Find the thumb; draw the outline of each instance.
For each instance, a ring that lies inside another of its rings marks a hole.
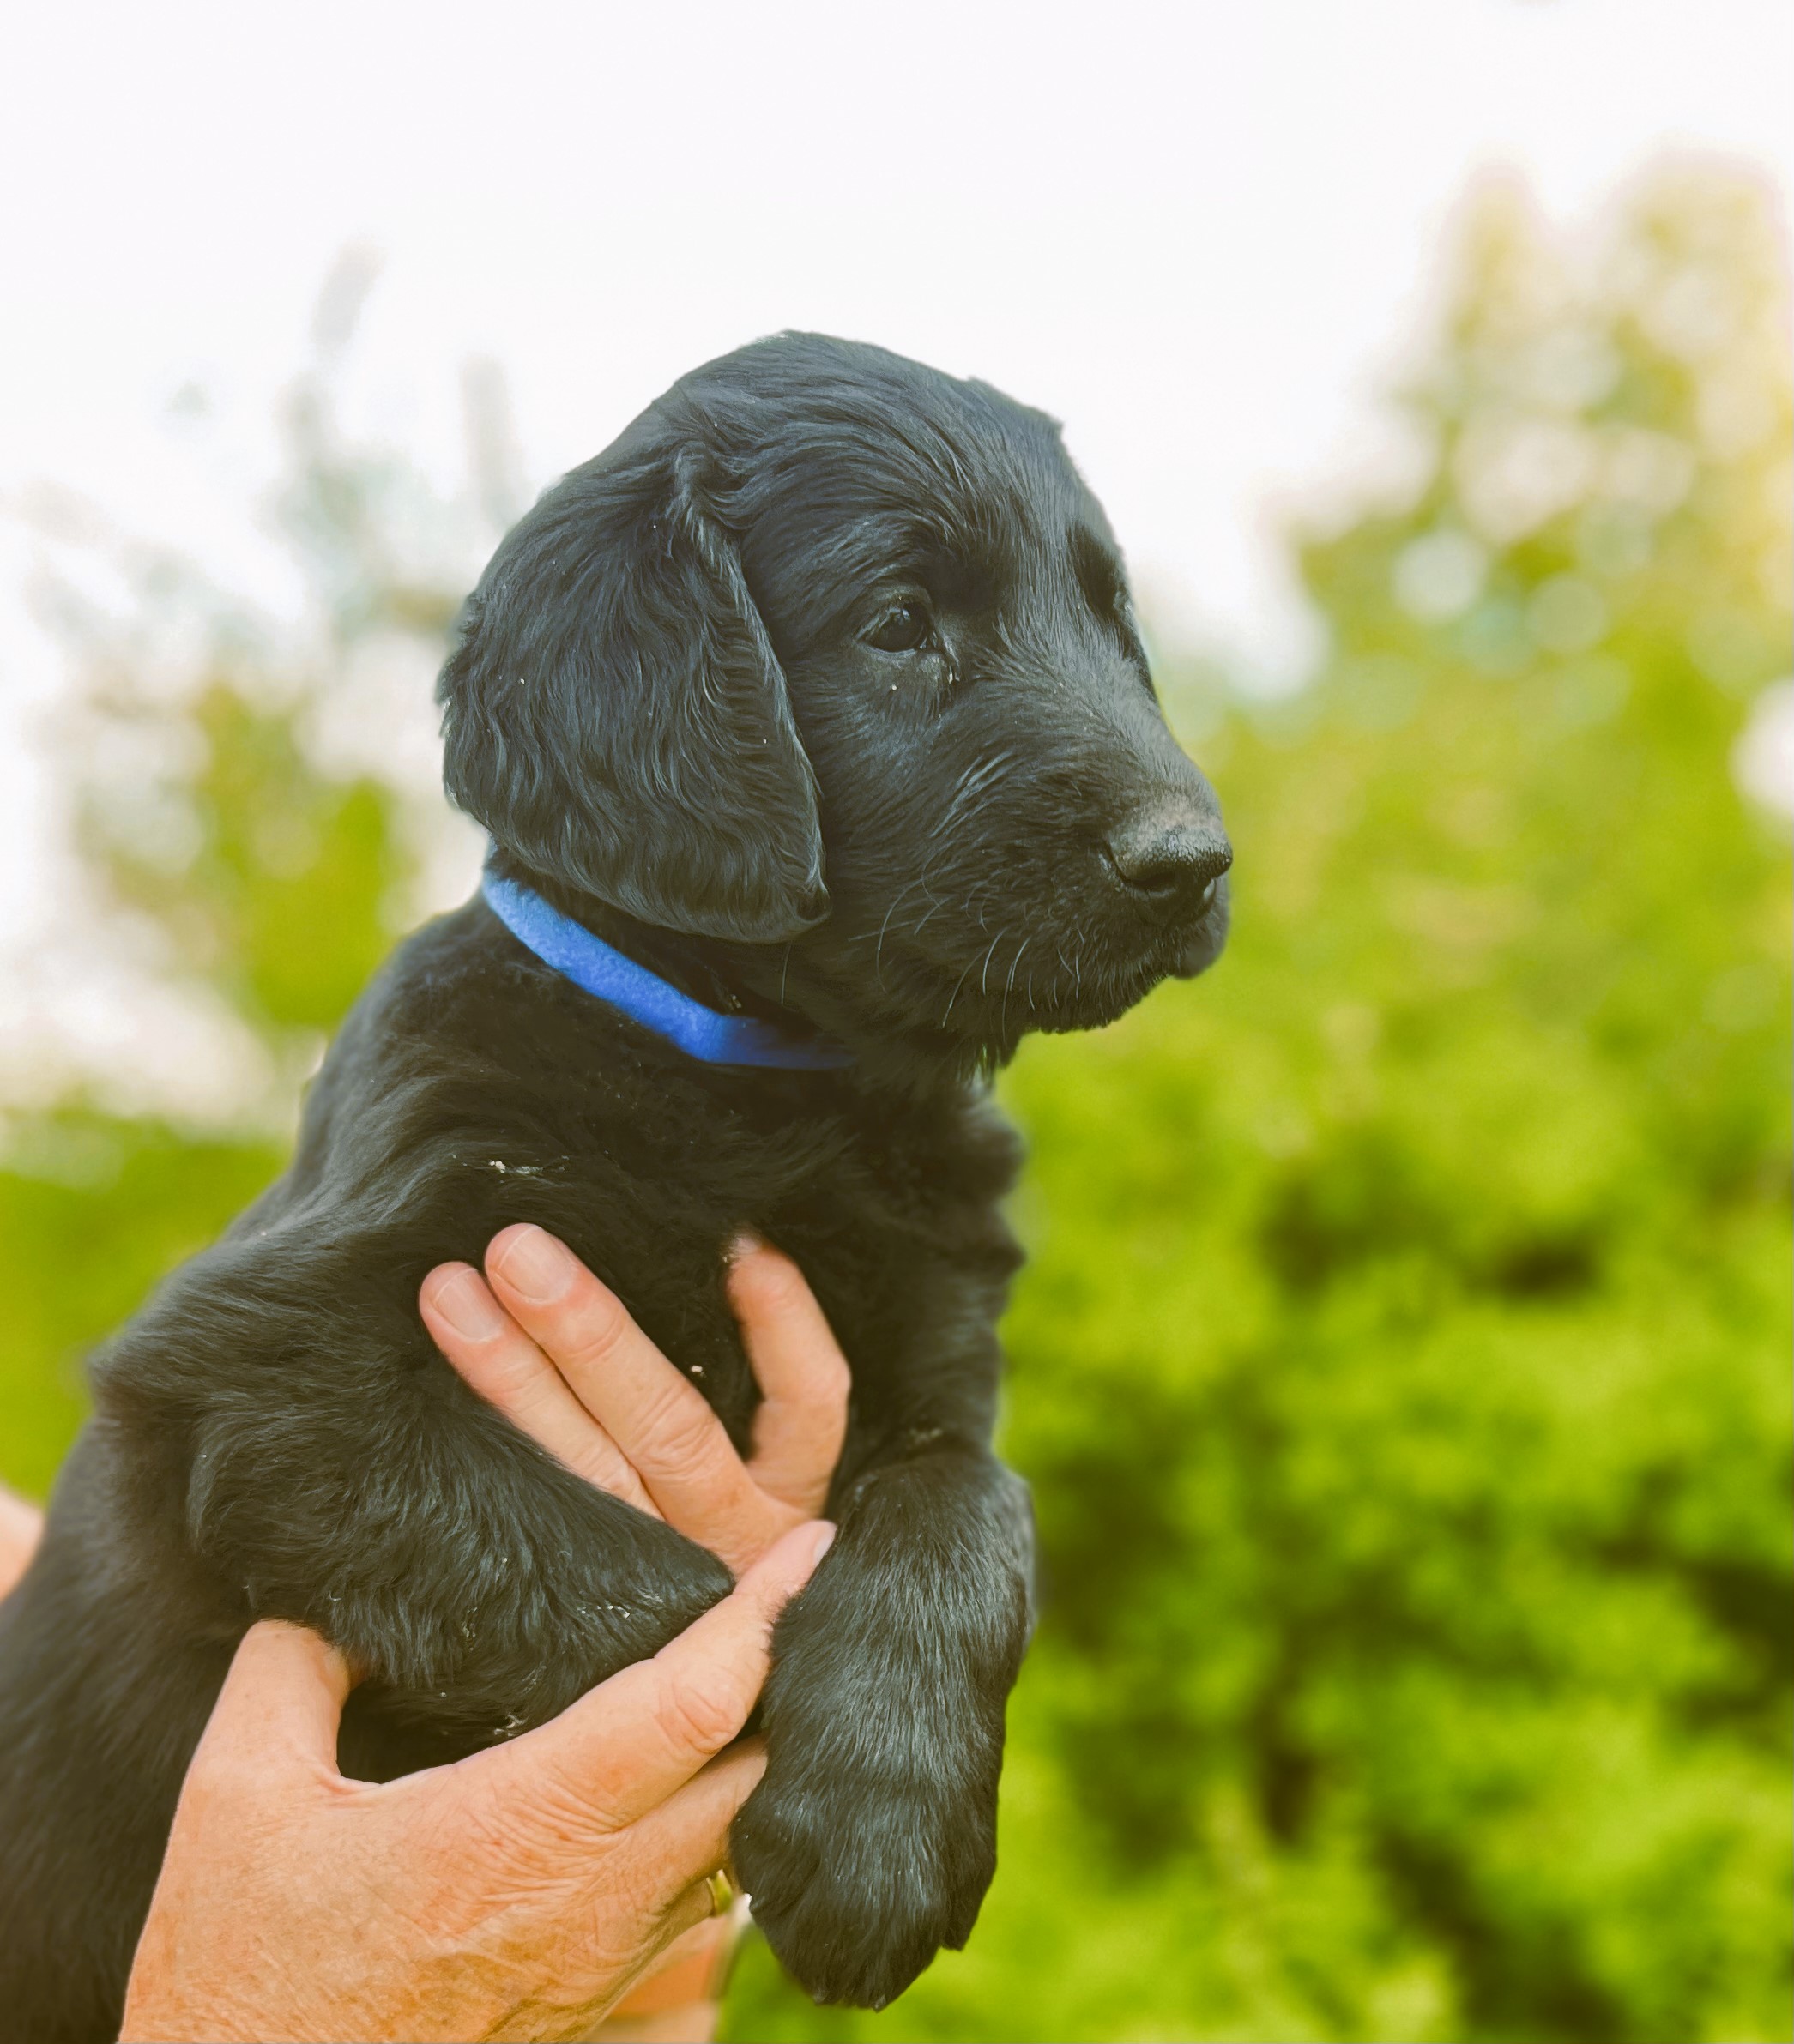
[[[269,1620],[254,1625],[240,1642],[196,1755],[196,1766],[247,1762],[263,1773],[285,1763],[308,1771],[336,1772],[336,1743],[343,1704],[352,1685],[349,1671],[341,1655],[318,1635],[297,1625]]]

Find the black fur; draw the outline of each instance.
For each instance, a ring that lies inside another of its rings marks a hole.
[[[463,1752],[542,1721],[688,1624],[728,1587],[714,1557],[564,1469],[469,1393],[425,1337],[414,1302],[425,1272],[522,1219],[553,1229],[611,1285],[745,1442],[755,1394],[721,1287],[722,1246],[751,1223],[802,1265],[853,1366],[851,1426],[830,1504],[840,1537],[779,1625],[762,1712],[770,1767],[734,1828],[734,1860],[775,1950],[818,1997],[879,2005],[970,1929],[990,1875],[1005,1705],[1029,1629],[1030,1522],[1024,1487],[991,1456],[999,1316],[1018,1253],[998,1210],[1017,1159],[982,1081],[1026,1031],[1100,1025],[1168,974],[1200,971],[1225,935],[1227,849],[1211,793],[1161,721],[1109,530],[1044,416],[877,349],[790,335],[745,348],[684,378],[609,449],[551,490],[505,540],[474,595],[441,684],[449,790],[492,830],[498,864],[706,1003],[828,1032],[857,1054],[840,1073],[718,1069],[698,1064],[547,970],[476,901],[406,942],[350,1016],[309,1098],[292,1168],[217,1244],[173,1276],[94,1365],[95,1414],[62,1476],[40,1557],[0,1614],[0,2000],[15,2033],[46,2043],[116,2036],[123,1987],[184,1766],[238,1637],[260,1615],[315,1625],[364,1669],[341,1738],[345,1768],[376,1778]]]

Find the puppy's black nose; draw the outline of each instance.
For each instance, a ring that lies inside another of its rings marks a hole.
[[[1169,917],[1201,913],[1212,900],[1216,884],[1233,863],[1232,847],[1214,817],[1184,810],[1172,812],[1152,811],[1113,833],[1104,848],[1116,873],[1129,889],[1159,908]]]

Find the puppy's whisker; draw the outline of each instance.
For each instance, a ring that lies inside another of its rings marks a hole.
[[[1065,998],[1065,989],[1069,984],[1072,999],[1076,1000],[1081,992],[1081,979],[1076,944],[1069,957],[1062,945],[1055,945],[1055,955],[1058,970],[1053,977],[1050,997],[1054,1001]]]
[[[1067,961],[1062,948],[1055,944],[1055,954],[1062,974],[1072,979],[1073,985],[1073,999],[1077,998],[1081,993],[1081,974],[1079,971],[1075,951],[1072,960]]]
[[[919,937],[928,921],[943,905],[940,900],[931,895],[931,906],[909,933],[913,937]]]
[[[910,892],[921,883],[915,881],[908,884],[895,896],[888,907],[879,932],[875,947],[874,969],[876,980],[880,991],[884,990],[882,966],[882,953],[883,944],[892,917]]]
[[[1022,960],[1033,939],[1030,937],[1024,938],[1012,958],[1005,985],[1000,1011],[1000,1024],[1006,1031],[1006,1011],[1007,1001],[1013,988],[1017,972]]]
[[[956,982],[943,1015],[940,1027],[945,1028],[959,992],[972,968],[969,961]]]
[[[990,782],[1015,762],[1014,751],[1006,749],[969,768],[947,806],[931,829],[930,837],[939,837],[954,824],[963,807],[984,791]]]

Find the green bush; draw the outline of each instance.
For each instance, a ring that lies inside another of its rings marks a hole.
[[[1401,402],[1423,461],[1404,494],[1301,541],[1303,574],[1332,644],[1321,679],[1292,701],[1253,708],[1170,672],[1172,710],[1220,787],[1239,852],[1233,945],[1210,980],[1166,989],[1102,1035],[1031,1042],[1002,1085],[1034,1151],[1018,1216],[1034,1252],[1011,1317],[1006,1453],[1033,1480],[1042,1534],[1044,1619],[1013,1707],[999,1876],[974,1938],[880,2017],[811,2008],[751,1946],[725,2011],[730,2038],[1742,2040],[1789,2035],[1789,891],[1785,838],[1739,797],[1730,765],[1755,697],[1787,665],[1786,397],[1773,243],[1749,190],[1686,172],[1646,191],[1596,254],[1561,250],[1499,195],[1471,222],[1443,334]],[[272,1165],[265,1140],[189,1148],[88,1112],[18,1122],[0,1257],[15,1298],[43,1300],[12,1346],[8,1472],[38,1480],[73,1411],[44,1392],[67,1356]],[[281,1013],[315,1026],[341,998],[341,958],[316,938],[322,1008],[282,992]],[[247,1014],[263,980],[227,962],[196,964]]]
[[[1699,182],[1649,194],[1579,290],[1523,215],[1498,198],[1473,223],[1445,344],[1405,403],[1429,462],[1422,487],[1302,550],[1308,585],[1332,640],[1320,684],[1274,712],[1181,705],[1239,846],[1234,943],[1211,981],[1164,991],[1103,1035],[1030,1045],[1004,1087],[1035,1153],[1022,1215],[1035,1252],[1006,1331],[1014,1363],[1006,1450],[1034,1481],[1045,1552],[1046,1616],[1018,1702],[1002,1872],[977,1938],[879,2019],[806,2010],[752,1960],[730,2011],[733,2037],[1741,2039],[1790,2034],[1788,879],[1785,843],[1742,803],[1728,768],[1752,695],[1786,665],[1785,389],[1764,315],[1774,291],[1760,221],[1742,196]]]

